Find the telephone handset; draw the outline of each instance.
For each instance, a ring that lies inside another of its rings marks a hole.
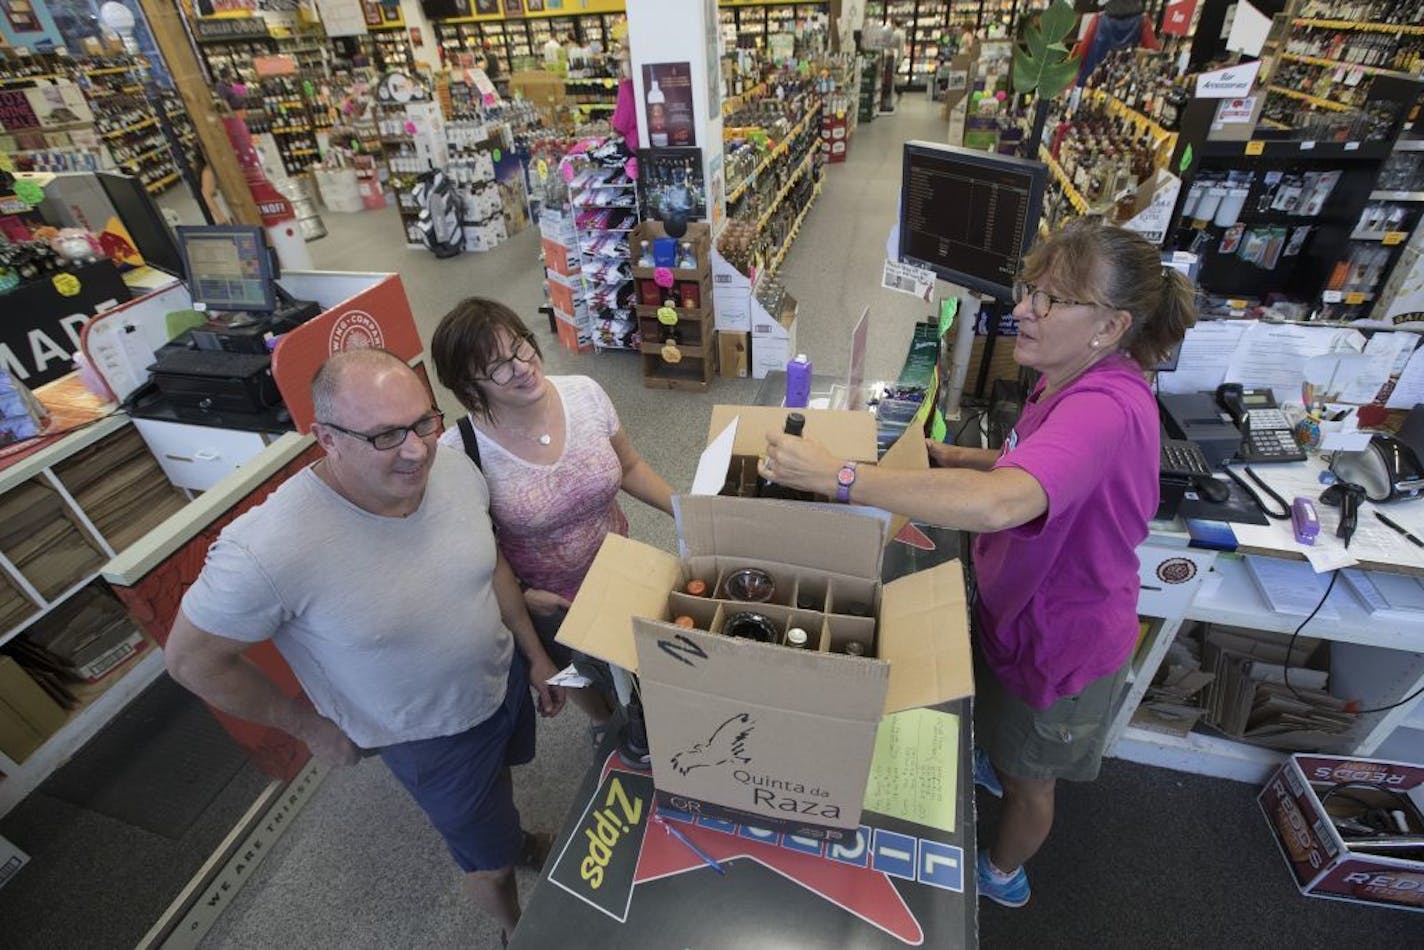
[[[1216,388],[1216,401],[1228,414],[1241,432],[1241,443],[1237,453],[1238,460],[1248,463],[1283,462],[1305,461],[1306,455],[1294,438],[1291,425],[1279,408],[1271,389],[1247,389],[1238,383],[1224,383]]]

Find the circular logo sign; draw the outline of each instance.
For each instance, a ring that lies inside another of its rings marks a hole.
[[[1156,575],[1164,584],[1181,584],[1190,581],[1198,571],[1194,562],[1189,559],[1177,557],[1165,559],[1157,568]]]
[[[329,351],[333,353],[340,351],[353,349],[380,348],[385,346],[384,337],[380,326],[372,316],[364,311],[352,310],[341,315],[332,327],[329,343]]]

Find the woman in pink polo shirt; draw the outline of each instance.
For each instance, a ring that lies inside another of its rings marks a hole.
[[[1159,420],[1145,373],[1178,343],[1195,320],[1190,284],[1183,275],[1162,265],[1158,249],[1134,232],[1094,223],[1072,223],[1040,244],[1025,258],[1014,292],[1019,330],[1014,352],[1016,361],[1042,374],[1001,451],[930,443],[932,469],[920,472],[853,468],[809,440],[772,433],[762,474],[778,483],[892,510],[921,521],[977,532],[972,551],[978,592],[976,615],[976,743],[975,778],[1004,800],[996,840],[979,855],[979,892],[1007,906],[1023,906],[1031,892],[1022,864],[1038,851],[1052,827],[1056,779],[1087,781],[1097,776],[1114,698],[1121,686],[1137,639],[1138,546],[1158,505]]]

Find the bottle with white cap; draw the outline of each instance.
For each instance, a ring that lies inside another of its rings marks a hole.
[[[804,629],[797,627],[793,627],[787,631],[784,643],[787,647],[794,649],[808,649],[809,639],[807,632]]]

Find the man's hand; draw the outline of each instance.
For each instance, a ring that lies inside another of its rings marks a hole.
[[[818,442],[782,432],[772,431],[767,434],[768,447],[766,457],[759,462],[758,471],[764,477],[778,484],[823,495],[835,496],[837,487],[836,476],[842,464]]]
[[[550,685],[547,681],[559,672],[546,656],[531,663],[530,672],[530,683],[536,692],[536,705],[541,715],[548,717],[556,716],[564,706],[566,695],[562,687]]]
[[[566,610],[572,605],[567,599],[551,591],[530,588],[523,591],[527,609],[531,616],[551,616],[562,610]]]
[[[313,711],[304,720],[296,735],[303,741],[317,760],[326,765],[333,767],[354,765],[361,760],[361,750],[330,720]]]

